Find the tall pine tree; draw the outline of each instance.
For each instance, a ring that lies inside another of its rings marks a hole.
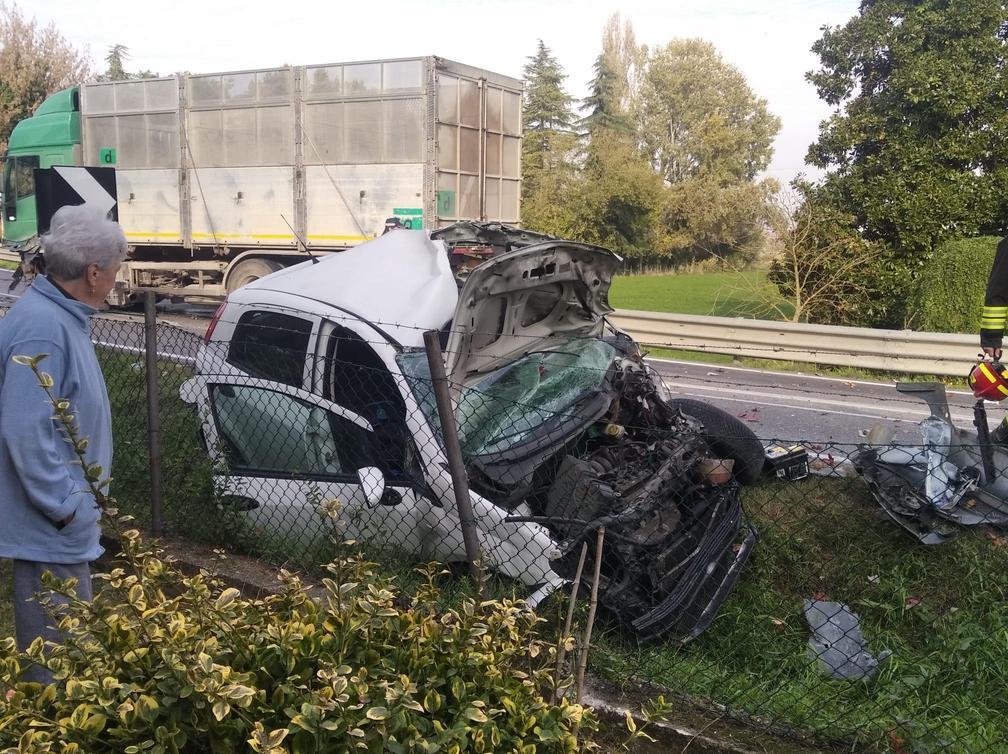
[[[623,110],[620,100],[622,87],[618,75],[613,69],[606,55],[603,53],[598,56],[594,65],[595,76],[589,85],[589,95],[583,100],[583,104],[588,113],[581,121],[583,127],[591,134],[602,128],[622,132],[630,132],[630,123]]]
[[[564,235],[570,226],[563,216],[564,197],[568,197],[573,189],[575,170],[572,159],[577,147],[577,136],[572,129],[576,119],[572,107],[573,98],[565,91],[563,84],[567,76],[562,67],[543,41],[539,40],[536,55],[530,56],[524,70],[525,95],[523,111],[523,131],[522,154],[523,185],[522,190],[524,225],[544,232]]]

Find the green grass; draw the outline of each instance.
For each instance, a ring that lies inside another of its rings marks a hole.
[[[767,280],[765,270],[751,270],[738,273],[726,272],[627,276],[617,276],[613,281],[609,296],[610,303],[616,308],[701,315],[771,319],[779,319],[767,302],[784,303],[775,289]]]
[[[228,542],[229,530],[224,513],[218,505],[214,490],[212,470],[206,451],[201,444],[198,420],[194,407],[179,399],[179,386],[193,374],[189,368],[166,362],[160,362],[160,415],[162,446],[163,514],[166,533],[209,543]],[[135,517],[140,525],[147,526],[151,523],[150,497],[151,493],[148,443],[145,372],[142,358],[99,349],[99,359],[104,370],[110,398],[115,449],[113,461],[111,493],[116,497],[121,511]]]
[[[762,536],[752,561],[710,629],[693,644],[681,647],[658,644],[640,646],[612,624],[601,632],[593,660],[595,671],[618,685],[640,678],[692,699],[810,733],[825,742],[852,742],[869,750],[894,750],[896,738],[906,741],[906,752],[993,752],[1007,749],[1008,696],[1004,692],[1008,663],[1008,613],[1002,607],[1008,595],[1008,543],[997,544],[979,531],[969,532],[953,544],[929,549],[901,534],[891,522],[882,519],[860,482],[812,479],[797,483],[768,484],[748,490],[744,501]],[[801,613],[803,600],[817,594],[848,604],[860,617],[863,632],[873,652],[890,649],[894,654],[875,680],[864,683],[824,679],[806,653],[809,632]]]
[[[11,261],[0,259],[0,269],[13,270],[17,269],[18,263]]]

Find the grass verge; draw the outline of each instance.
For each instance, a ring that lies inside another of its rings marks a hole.
[[[780,319],[771,304],[782,306],[788,311],[786,303],[767,279],[765,270],[749,270],[741,272],[726,272],[617,276],[613,281],[609,296],[610,303],[616,308],[701,315],[771,319]]]
[[[1005,751],[1008,701],[1002,686],[1008,669],[1008,615],[1000,606],[1008,596],[1008,583],[1002,578],[1008,564],[1008,541],[973,530],[949,545],[929,549],[904,536],[882,515],[859,482],[815,478],[796,483],[769,483],[747,490],[744,504],[762,534],[753,559],[710,629],[693,644],[682,647],[659,644],[640,646],[612,623],[601,633],[593,659],[594,671],[617,685],[634,678],[654,683],[732,714],[806,732],[825,742],[853,742],[870,751],[961,752]],[[872,651],[892,650],[893,654],[873,681],[861,682],[825,679],[807,653],[809,631],[802,616],[803,600],[815,597],[843,602],[860,616],[862,629]]]

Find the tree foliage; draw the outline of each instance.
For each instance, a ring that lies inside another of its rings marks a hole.
[[[704,176],[721,184],[752,180],[767,167],[772,156],[773,141],[780,127],[780,120],[768,111],[766,101],[756,96],[739,70],[725,61],[710,43],[697,39],[678,39],[653,50],[648,57],[640,91],[638,113],[641,141],[655,168],[664,179],[673,184],[691,177]]]
[[[666,191],[661,213],[661,225],[657,250],[663,255],[679,259],[685,254],[690,262],[716,257],[743,263],[752,262],[764,245],[770,205],[778,185],[771,179],[760,181],[739,181],[721,184],[702,175],[688,178],[671,185]]]
[[[571,97],[563,87],[567,76],[559,62],[545,44],[540,39],[537,50],[524,68],[525,92],[523,115],[522,167],[523,178],[522,193],[524,224],[543,232],[565,235],[570,227],[570,209],[576,178],[575,156],[578,146],[577,134],[572,130],[575,119]]]
[[[126,61],[130,60],[129,48],[125,45],[118,43],[109,47],[107,55],[105,59],[108,66],[106,72],[98,77],[98,81],[118,81],[151,78],[155,78],[157,74],[146,69],[135,73],[129,72],[125,69]]]
[[[575,238],[610,248],[624,255],[638,255],[654,249],[664,189],[661,179],[653,170],[632,139],[622,132],[609,129],[599,129],[592,135],[584,168],[575,197],[576,203],[572,230]]]
[[[819,202],[809,186],[799,184],[797,191],[777,195],[773,205],[770,222],[776,245],[768,277],[787,302],[787,307],[773,305],[779,317],[796,321],[822,321],[839,324],[848,322],[867,306],[874,289],[872,270],[879,249],[855,233],[850,226],[851,218],[839,212],[835,207]]]
[[[900,325],[914,314],[905,309],[915,275],[946,239],[1003,231],[1008,223],[1008,88],[1004,62],[1008,49],[1008,7],[1000,0],[963,0],[951,4],[940,0],[864,0],[858,14],[842,26],[826,29],[813,49],[820,58],[820,69],[807,75],[823,99],[836,109],[809,150],[808,161],[830,171],[817,191],[821,199],[852,218],[852,229],[889,250],[878,273],[891,281],[860,320],[864,324]]]
[[[749,261],[764,242],[767,200],[776,188],[775,182],[753,180],[769,161],[779,122],[752,92],[741,73],[723,61],[711,45],[697,40],[676,40],[651,52],[637,44],[632,26],[615,14],[607,21],[587,97],[582,102],[581,134],[572,132],[571,100],[563,88],[564,70],[541,41],[526,69],[525,140],[523,146],[523,223],[530,228],[608,246],[628,256],[686,261],[715,256]]]
[[[590,135],[600,129],[609,129],[627,132],[631,131],[631,125],[621,99],[622,84],[617,73],[604,53],[597,57],[594,67],[595,76],[589,85],[589,95],[583,100],[583,106],[589,112],[580,122]]]
[[[28,20],[17,6],[0,3],[0,144],[4,149],[13,127],[21,120],[30,116],[50,94],[84,80],[90,74],[90,63],[86,54],[78,50],[62,36],[53,23],[42,28],[34,18]]]

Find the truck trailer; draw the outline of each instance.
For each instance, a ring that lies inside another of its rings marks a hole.
[[[395,228],[432,230],[465,220],[520,224],[522,83],[516,79],[433,56],[278,68],[82,84],[53,94],[12,132],[3,165],[3,247],[27,255],[38,248],[33,170],[57,165],[115,167],[119,219],[131,248],[109,303],[126,306],[144,289],[189,300],[217,300],[246,283],[315,254],[337,252]]]

